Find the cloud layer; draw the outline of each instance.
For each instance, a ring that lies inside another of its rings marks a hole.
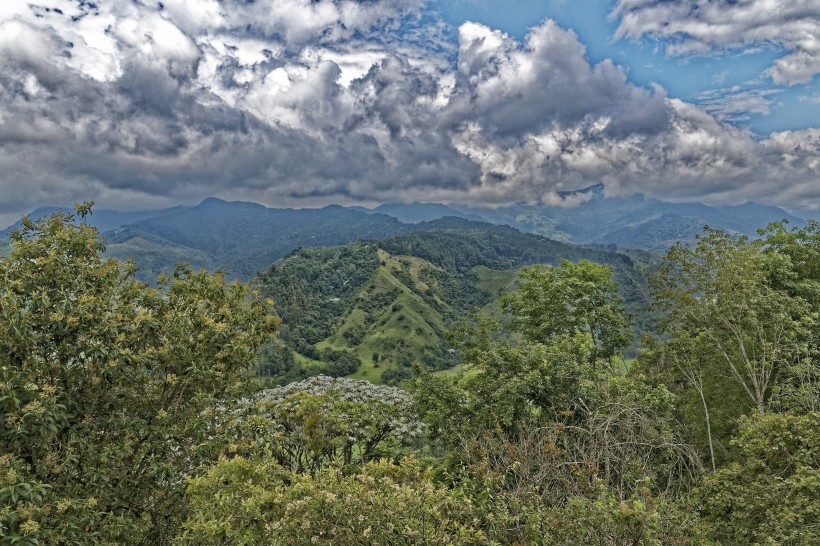
[[[609,61],[591,65],[577,36],[549,20],[532,30],[523,43],[483,25],[468,22],[459,29],[457,45],[444,41],[439,23],[428,20],[420,0],[287,0],[247,2],[236,0],[165,0],[162,4],[124,0],[62,2],[2,0],[0,20],[0,213],[18,213],[38,205],[94,198],[106,206],[137,208],[195,201],[211,195],[281,206],[408,200],[504,204],[519,201],[559,203],[557,192],[603,181],[610,193],[642,192],[660,197],[728,202],[752,199],[789,206],[820,207],[820,129],[777,133],[762,139],[718,119],[728,118],[667,96],[665,90],[634,87],[621,68]]]
[[[764,73],[776,84],[790,85],[810,82],[820,71],[820,3],[815,0],[684,0],[672,2],[661,0],[618,0],[611,14],[619,19],[618,35],[637,39],[646,36],[668,41],[666,51],[673,55],[706,54],[717,49],[745,49],[776,44],[787,52]]]

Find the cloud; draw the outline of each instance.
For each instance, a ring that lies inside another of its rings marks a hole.
[[[765,74],[777,85],[791,85],[810,82],[820,71],[820,4],[814,0],[712,0],[685,0],[673,2],[661,0],[618,0],[610,14],[619,20],[616,36],[637,39],[646,36],[665,41],[666,51],[673,55],[704,55],[716,50],[731,49],[749,49],[763,45],[776,44],[788,52],[766,70]]]
[[[41,1],[41,6],[6,0],[0,6],[0,214],[26,211],[38,205],[95,199],[103,206],[138,208],[195,202],[207,196],[253,200],[277,207],[407,200],[497,204],[525,201],[566,204],[556,193],[603,181],[609,194],[641,192],[656,196],[729,202],[754,199],[789,205],[820,205],[816,183],[818,130],[774,134],[762,139],[723,122],[737,107],[715,105],[711,112],[668,96],[663,89],[631,85],[624,70],[609,60],[592,65],[578,36],[549,20],[534,28],[523,42],[482,25],[468,22],[458,30],[458,44],[447,45],[441,22],[429,19],[420,2],[394,1],[164,1],[160,10],[155,3],[114,0],[103,3]]]
[[[817,130],[773,134],[762,141],[748,131],[722,122],[741,111],[769,106],[764,102],[772,92],[746,90],[713,94],[710,112],[684,101],[668,98],[662,89],[647,90],[630,85],[622,72],[609,61],[591,66],[576,36],[548,21],[531,32],[524,44],[517,44],[507,36],[479,25],[463,26],[459,59],[460,93],[452,102],[456,111],[463,115],[463,126],[454,135],[455,147],[482,167],[481,184],[472,190],[474,198],[501,203],[513,194],[522,200],[558,204],[557,192],[603,180],[608,194],[644,193],[671,199],[701,199],[718,202],[739,202],[750,199],[792,204],[785,195],[804,198],[816,194]],[[786,194],[780,192],[783,187],[791,188]]]
[[[820,94],[816,93],[812,93],[811,95],[802,95],[798,96],[798,100],[803,103],[806,103],[810,105],[820,105]]]
[[[698,105],[705,110],[720,120],[736,124],[742,122],[747,121],[754,115],[770,115],[773,100],[783,92],[779,89],[745,88],[741,86],[732,86],[732,87],[706,91],[698,95]]]
[[[484,128],[498,135],[512,135],[536,131],[552,124],[575,124],[587,119],[604,117],[608,119],[606,133],[625,135],[634,132],[653,131],[664,126],[668,118],[668,109],[661,95],[628,84],[625,73],[608,59],[594,66],[586,58],[584,47],[573,32],[560,28],[554,21],[548,20],[532,30],[523,45],[501,33],[472,22],[461,26],[458,73],[462,92],[459,100],[464,101],[463,109],[485,121]]]

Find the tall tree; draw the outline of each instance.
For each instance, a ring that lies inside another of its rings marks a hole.
[[[77,206],[78,216],[60,213],[36,223],[24,219],[22,229],[11,234],[12,254],[0,262],[0,469],[0,542],[53,544],[70,543],[166,544],[181,520],[182,479],[215,453],[209,446],[212,409],[223,399],[237,393],[239,375],[254,359],[258,345],[275,331],[276,323],[263,304],[248,298],[246,287],[237,283],[226,284],[220,274],[195,273],[179,266],[171,278],[161,278],[157,289],[133,280],[134,266],[101,257],[104,247],[96,230],[83,222],[92,205]]]
[[[770,268],[773,286],[787,291],[790,295],[802,297],[816,310],[820,310],[820,222],[812,219],[806,226],[787,229],[785,221],[775,222],[758,232],[763,238],[764,252],[771,260]]]
[[[519,291],[504,298],[504,308],[512,314],[512,326],[530,341],[543,343],[556,336],[564,334],[573,335],[580,332],[590,335],[593,343],[592,360],[593,364],[600,358],[609,361],[629,344],[629,319],[625,312],[622,299],[619,295],[609,267],[584,260],[574,263],[563,259],[559,266],[537,265],[523,268],[520,275],[522,280]]]
[[[805,301],[773,287],[770,282],[767,260],[760,250],[760,244],[745,237],[707,228],[693,248],[677,244],[667,254],[652,281],[657,311],[661,313],[661,329],[679,343],[689,346],[693,343],[709,346],[702,354],[714,355],[713,364],[724,370],[743,390],[752,406],[760,413],[764,413],[773,388],[786,368],[806,354],[809,340],[808,307]]]

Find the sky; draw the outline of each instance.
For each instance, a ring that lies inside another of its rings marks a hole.
[[[495,206],[521,202],[571,206],[576,203],[557,194],[602,182],[609,196],[639,193],[666,200],[723,203],[761,202],[799,211],[820,211],[820,0],[161,0],[0,0],[0,223],[6,225],[38,206],[93,200],[101,207],[133,210],[196,203],[209,196],[287,207],[413,201]]]

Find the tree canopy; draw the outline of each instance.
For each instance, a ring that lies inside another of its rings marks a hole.
[[[36,223],[24,219],[22,229],[11,234],[12,253],[0,262],[0,487],[0,542],[23,544],[91,543],[165,543],[171,539],[179,522],[184,478],[211,460],[215,454],[208,442],[211,407],[238,393],[240,375],[254,357],[258,345],[275,331],[276,321],[267,313],[267,306],[249,297],[246,287],[237,283],[226,284],[221,274],[195,273],[182,266],[154,288],[133,279],[134,267],[101,256],[104,247],[96,230],[83,222],[91,204],[78,205],[76,215],[61,212]]]
[[[520,274],[522,281],[518,291],[503,298],[505,309],[511,313],[513,329],[519,331],[528,340],[534,342],[545,342],[555,336],[581,332],[589,335],[593,344],[592,359],[602,358],[608,361],[629,344],[629,319],[626,314],[614,280],[612,268],[585,260],[574,263],[563,259],[559,266],[535,265],[523,268]]]

